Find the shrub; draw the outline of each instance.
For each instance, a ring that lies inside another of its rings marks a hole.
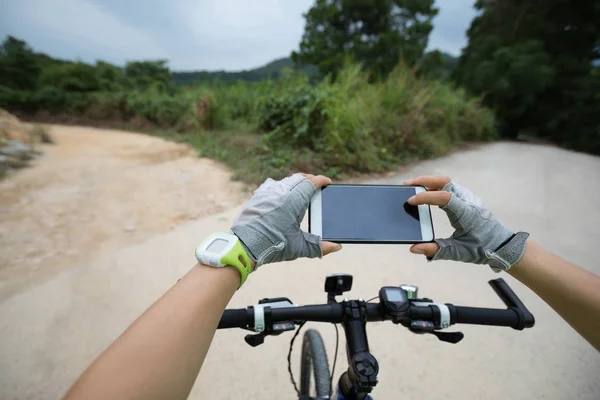
[[[268,95],[263,98],[260,105],[259,129],[266,133],[263,140],[270,145],[281,144],[304,147],[314,150],[320,150],[325,124],[324,108],[327,95],[326,87],[319,86],[315,87],[309,84],[307,77],[302,75],[292,75],[276,83]]]
[[[421,79],[411,70],[400,65],[382,82],[372,83],[359,65],[351,64],[342,70],[334,81],[327,79],[315,86],[310,85],[306,78],[292,77],[277,83],[274,89],[261,103],[259,128],[264,132],[264,141],[273,148],[280,147],[308,148],[321,155],[325,169],[364,172],[375,172],[385,170],[403,162],[442,155],[466,141],[488,140],[494,137],[495,126],[492,113],[479,105],[478,101],[465,95],[464,91],[452,88],[449,84]]]

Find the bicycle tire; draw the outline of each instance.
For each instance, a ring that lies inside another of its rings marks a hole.
[[[317,398],[329,398],[331,391],[331,382],[327,356],[321,335],[317,330],[312,329],[308,329],[304,334],[302,346],[301,362],[300,393],[301,396],[310,396],[311,372],[314,377],[314,381]]]

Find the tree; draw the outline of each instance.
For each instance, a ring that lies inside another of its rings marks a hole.
[[[40,79],[40,85],[46,87],[54,87],[61,90],[69,92],[86,92],[99,91],[100,85],[95,66],[81,62],[67,63],[54,63],[47,66],[43,69]]]
[[[101,61],[97,61],[95,70],[98,83],[100,90],[107,91],[111,91],[118,90],[123,82],[124,78],[124,73],[123,69],[109,63]]]
[[[299,51],[291,53],[293,60],[299,64],[315,64],[323,75],[330,73],[334,75],[340,70],[348,57],[363,63],[372,72],[378,76],[385,76],[400,61],[413,66],[422,56],[427,44],[429,34],[433,27],[431,22],[438,10],[433,7],[434,0],[318,0],[305,16],[306,24]]]
[[[172,83],[169,69],[167,65],[168,61],[166,60],[157,60],[155,61],[144,61],[128,62],[125,67],[125,76],[139,87],[144,88],[152,86],[158,86],[163,88],[167,87]]]
[[[505,136],[515,138],[521,133],[533,134],[573,148],[600,153],[600,79],[597,71],[600,58],[600,4],[597,0],[581,0],[575,3],[564,0],[528,1],[506,0],[478,0],[475,7],[482,12],[473,21],[468,31],[469,41],[460,58],[454,77],[457,82],[466,87],[472,92],[483,96],[484,103],[494,109],[501,123],[501,131]]]
[[[9,35],[0,46],[0,86],[3,86],[18,90],[31,90],[36,88],[40,72],[40,68],[35,54],[29,46],[23,41]]]

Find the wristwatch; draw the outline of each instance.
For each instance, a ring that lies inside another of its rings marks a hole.
[[[250,258],[241,243],[238,237],[230,233],[219,232],[209,235],[197,248],[195,254],[199,263],[216,268],[221,268],[225,266],[231,266],[237,269],[240,273],[240,284],[238,288],[243,284],[252,270],[252,266]]]

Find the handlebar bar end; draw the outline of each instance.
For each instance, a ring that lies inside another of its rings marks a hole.
[[[520,330],[533,327],[535,323],[535,318],[505,281],[501,278],[497,278],[499,279],[491,280],[488,282],[492,288],[508,308],[514,310],[519,317],[519,323],[517,326],[513,326],[514,329]]]

